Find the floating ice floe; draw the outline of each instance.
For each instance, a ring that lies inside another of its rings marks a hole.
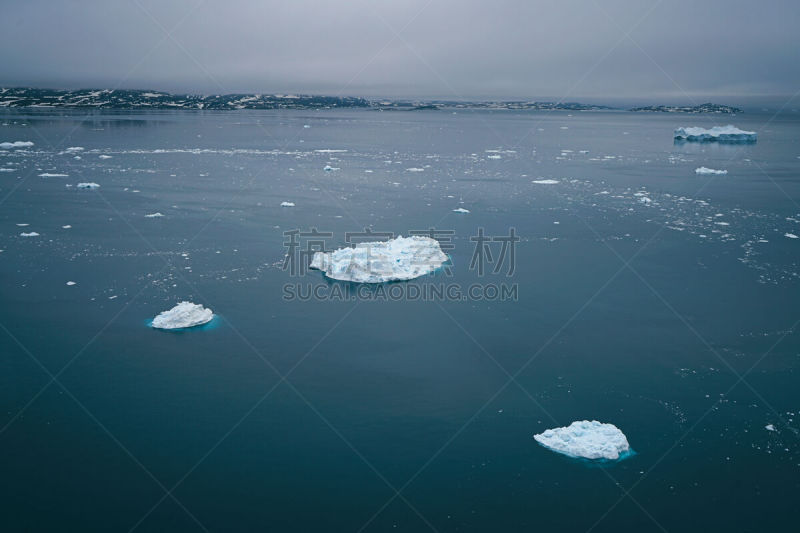
[[[54,177],[69,177],[69,175],[68,174],[60,173],[42,173],[37,176],[45,178]]]
[[[25,148],[32,147],[35,143],[28,141],[16,141],[12,142],[4,142],[0,143],[0,149],[6,150],[18,148]]]
[[[412,168],[407,168],[406,171],[411,172],[422,172],[426,169],[422,168],[416,167],[410,167]]]
[[[769,431],[775,431],[775,428],[773,424],[769,424],[765,426],[765,429]]]
[[[453,209],[452,211],[456,213],[460,213],[465,214],[470,213],[470,211],[464,208],[458,207],[460,208]]]
[[[145,218],[157,218],[164,217],[164,215],[162,213],[158,212],[154,213],[144,215]]]
[[[410,280],[433,272],[448,260],[435,239],[419,236],[404,237],[400,236],[389,241],[360,243],[354,247],[342,248],[332,252],[316,252],[309,267],[322,271],[324,275],[332,279],[362,283],[381,283],[391,281]]]
[[[542,433],[534,435],[534,439],[543,446],[553,451],[575,458],[616,460],[630,453],[630,446],[624,433],[612,424],[584,420],[574,422],[568,426],[546,430]]]
[[[21,238],[22,237],[36,237],[40,235],[39,233],[35,232],[24,232],[20,233]]]
[[[547,185],[558,184],[560,180],[548,179],[540,179],[538,180],[532,180],[532,183],[537,184],[542,184]]]
[[[674,138],[679,140],[694,141],[747,142],[755,142],[757,138],[756,132],[742,130],[731,125],[725,126],[718,126],[708,129],[697,127],[683,127],[677,128],[674,132]]]
[[[162,312],[155,317],[152,322],[152,327],[159,329],[179,329],[195,327],[210,322],[213,318],[213,312],[199,304],[185,301],[179,303],[170,310]]]
[[[113,156],[102,154],[104,155],[99,155],[98,158],[101,159],[105,160],[113,158],[111,157]]]
[[[295,207],[295,203],[286,201],[282,201],[280,205],[282,207]]]
[[[327,165],[322,169],[327,172],[331,172],[340,170],[341,169],[337,167],[333,167],[329,165]]]
[[[72,281],[67,281],[66,284],[68,286],[72,286],[76,285],[76,282]]]
[[[77,184],[77,188],[92,189],[99,188],[100,186],[99,184],[92,182],[82,182]]]
[[[788,232],[783,235],[786,237],[792,239],[796,239],[800,238],[795,234],[791,233],[788,233]]]
[[[83,147],[76,146],[74,147],[69,147],[64,150],[65,153],[76,153],[81,152],[85,150]]]
[[[701,175],[724,175],[729,172],[726,170],[719,170],[708,168],[703,166],[695,169],[695,173]]]

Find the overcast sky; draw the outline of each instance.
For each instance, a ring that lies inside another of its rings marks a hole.
[[[284,1],[253,0],[0,0],[0,86],[145,88],[204,93],[239,92],[293,92],[356,95],[417,96],[454,98],[617,97],[792,94],[800,88],[800,0],[404,0]]]

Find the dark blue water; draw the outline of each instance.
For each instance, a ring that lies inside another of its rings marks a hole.
[[[381,112],[363,110],[310,112],[134,113],[3,113],[0,141],[33,141],[28,151],[0,151],[0,207],[0,459],[2,531],[390,531],[709,531],[789,530],[794,529],[800,459],[796,418],[800,412],[799,249],[800,222],[800,119],[795,112],[750,112],[734,117],[635,114],[623,112]],[[323,280],[319,273],[284,270],[288,230],[328,232],[327,248],[345,246],[347,233],[442,230],[453,265],[431,277],[386,287],[506,287],[515,291],[509,299],[393,297]],[[532,434],[587,418],[613,423],[625,432],[636,454],[620,462],[594,465],[560,456],[537,445]],[[149,329],[145,322],[182,299],[202,303],[219,315],[212,327],[177,334]],[[756,145],[672,144],[676,126],[728,124],[759,131]],[[479,228],[488,236],[521,238],[496,274],[502,241],[490,241],[493,261],[482,274],[471,267]],[[320,287],[317,297],[286,299],[289,291]],[[729,170],[722,176],[695,175],[699,166]],[[97,182],[99,190],[77,189],[78,182]]]

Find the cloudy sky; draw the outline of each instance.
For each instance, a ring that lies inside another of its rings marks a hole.
[[[800,88],[800,0],[555,0],[343,0],[338,2],[306,0],[0,0],[0,44],[2,51],[0,85],[10,86],[146,88],[205,93],[236,92],[295,92],[356,95],[417,96],[456,98],[493,97],[599,97],[752,95],[759,94],[792,95]]]

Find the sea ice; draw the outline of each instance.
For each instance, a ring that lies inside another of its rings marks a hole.
[[[696,174],[705,175],[723,175],[727,174],[728,170],[718,170],[709,168],[702,166],[703,167],[696,168],[695,171]]]
[[[630,447],[626,437],[621,430],[612,424],[584,420],[572,422],[569,426],[545,430],[542,434],[534,435],[534,439],[542,445],[553,451],[577,458],[617,460],[623,454],[630,451]]]
[[[66,177],[70,176],[68,174],[58,173],[44,173],[37,175],[40,177],[46,178],[53,177]]]
[[[718,126],[708,129],[697,127],[683,127],[677,128],[674,132],[674,138],[679,140],[696,141],[746,142],[755,142],[757,138],[756,132],[742,130],[730,125],[725,126]]]
[[[72,281],[67,281],[66,284],[68,286],[72,286],[76,285],[76,282]]]
[[[460,208],[453,209],[452,211],[456,213],[460,213],[465,214],[470,213],[470,211],[464,208],[458,207]]]
[[[295,207],[295,203],[286,201],[282,201],[280,205],[282,207]]]
[[[39,233],[35,232],[24,232],[20,233],[21,238],[22,237],[36,237],[40,235]]]
[[[0,149],[7,150],[14,148],[25,148],[32,147],[35,143],[28,141],[16,141],[12,142],[4,142],[0,143]]]
[[[81,182],[83,183],[78,183],[77,186],[78,188],[93,189],[98,188],[101,186],[99,184],[92,182]]]
[[[156,212],[154,213],[143,215],[147,218],[157,218],[165,216],[163,214],[159,212]]]
[[[448,260],[435,239],[419,236],[399,237],[383,242],[373,242],[359,243],[354,247],[342,248],[332,252],[316,252],[309,267],[320,270],[328,277],[338,280],[362,283],[381,283],[390,281],[409,280],[431,273]]]
[[[554,184],[558,184],[559,182],[558,180],[550,179],[540,179],[538,180],[532,180],[532,183],[537,184],[543,184],[547,185]]]
[[[795,234],[786,232],[784,236],[791,239],[796,239],[800,238]]]
[[[773,424],[769,424],[765,426],[765,429],[769,431],[775,431],[775,428]]]
[[[98,156],[99,159],[111,159],[113,156],[103,154]]]
[[[212,320],[214,315],[210,309],[206,309],[201,305],[186,301],[179,303],[170,310],[162,312],[155,317],[152,322],[152,327],[159,329],[176,329],[189,328],[207,323]]]

